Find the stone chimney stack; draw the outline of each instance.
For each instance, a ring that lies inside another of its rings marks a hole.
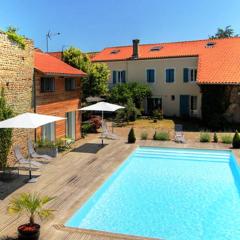
[[[139,41],[140,43],[139,39],[133,39],[132,43],[133,41],[133,49],[132,58],[134,59],[138,59],[139,55]]]

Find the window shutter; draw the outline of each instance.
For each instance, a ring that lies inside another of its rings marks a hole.
[[[166,69],[166,82],[170,82],[170,73],[169,69]]]
[[[126,83],[126,72],[124,71],[122,71],[122,83]]]
[[[174,69],[171,69],[170,72],[170,82],[174,82]]]
[[[113,84],[116,84],[116,71],[113,71],[113,77],[112,75],[113,79]]]
[[[184,68],[183,73],[183,78],[184,82],[188,82],[190,80],[188,79],[189,73],[188,75],[189,69],[188,68]]]

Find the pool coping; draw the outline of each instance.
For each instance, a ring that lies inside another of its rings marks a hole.
[[[55,227],[55,229],[68,232],[77,232],[82,233],[89,234],[97,236],[106,237],[114,237],[114,239],[135,240],[165,240],[162,238],[153,238],[137,236],[133,235],[129,235],[125,234],[115,233],[104,231],[97,230],[87,229],[72,227],[66,227],[65,225],[61,224],[57,224],[53,226]]]

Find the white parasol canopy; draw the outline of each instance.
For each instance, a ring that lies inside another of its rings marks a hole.
[[[61,120],[64,120],[65,118],[47,115],[38,114],[34,113],[25,113],[17,116],[0,122],[0,128],[17,128],[34,129],[46,124]]]
[[[44,125],[50,123],[61,120],[64,120],[65,118],[53,116],[39,114],[33,113],[24,113],[17,116],[0,122],[0,128],[13,128],[30,129],[34,129]],[[34,182],[37,180],[33,178],[32,179],[31,168],[31,162],[30,160],[30,164],[29,175],[30,179],[29,182]]]
[[[105,102],[99,102],[97,103],[80,109],[78,110],[85,111],[100,111],[104,112],[105,111],[109,112],[113,112],[119,109],[125,108],[122,106],[118,105]]]

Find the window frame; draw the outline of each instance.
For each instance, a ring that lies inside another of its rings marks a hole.
[[[56,123],[54,122],[46,124],[42,126],[41,127],[41,136],[42,140],[47,141],[45,140],[52,142],[56,140]],[[52,130],[53,127],[53,132],[50,134],[50,138],[52,139],[46,139],[45,135],[44,134],[44,128],[48,127],[46,126],[49,125],[51,130]]]
[[[127,71],[124,69],[116,69],[114,70],[112,70],[112,84],[115,85],[119,84],[123,84],[127,82]],[[113,72],[115,71],[116,73],[116,83],[114,83],[113,78]],[[122,78],[122,72],[125,72],[125,80],[123,83]],[[120,82],[119,80],[119,76],[118,76],[120,73]]]
[[[169,68],[164,68],[164,80],[165,84],[174,84],[176,81],[176,68],[174,67],[167,67]],[[174,81],[172,82],[167,82],[167,70],[169,69],[173,69],[174,71]]]
[[[64,82],[65,86],[65,91],[73,91],[77,89],[76,84],[76,78],[66,78],[64,79],[65,83]],[[73,89],[70,83],[70,87],[71,86],[68,90],[66,86],[67,86],[67,81],[69,80],[74,80],[74,85]]]
[[[197,67],[184,67],[183,70],[183,75],[182,73],[183,79],[183,83],[196,83],[197,79],[197,71],[198,71]],[[184,81],[184,69],[188,69],[188,81]],[[191,80],[191,71],[193,71],[193,79],[194,79],[196,80]]]
[[[48,93],[55,92],[56,88],[56,82],[54,77],[41,77],[40,80],[40,92],[43,93]],[[46,79],[54,81],[53,82],[53,89],[51,90],[47,90],[43,88],[44,84],[42,82],[43,80],[47,80]]]
[[[156,68],[146,68],[145,71],[145,80],[147,84],[155,84],[156,82]],[[150,70],[154,70],[154,81],[152,82],[148,82],[148,75],[147,71]]]

